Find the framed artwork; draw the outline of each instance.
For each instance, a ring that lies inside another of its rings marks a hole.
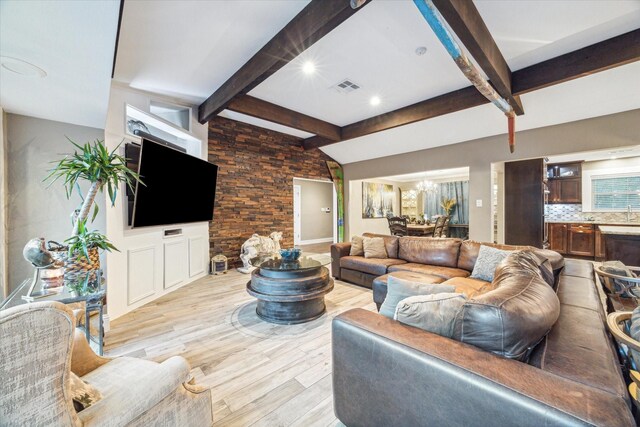
[[[393,204],[395,197],[395,193],[392,185],[366,182],[362,182],[362,218],[385,218],[388,213],[393,213]]]

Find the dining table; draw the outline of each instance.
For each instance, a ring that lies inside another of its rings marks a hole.
[[[425,236],[432,235],[435,228],[435,224],[408,224],[407,229],[408,235],[413,236]]]

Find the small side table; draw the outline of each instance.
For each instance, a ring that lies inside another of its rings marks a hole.
[[[64,280],[64,285],[57,288],[49,288],[49,290],[56,290],[55,294],[35,299],[34,302],[45,301],[56,301],[64,304],[68,304],[78,302],[85,302],[85,311],[84,328],[86,337],[89,344],[93,342],[97,343],[97,353],[103,356],[103,337],[104,333],[103,322],[103,308],[106,292],[106,282],[100,273],[91,272],[97,277],[89,280],[79,278],[73,281]],[[30,303],[22,298],[27,294],[33,279],[26,279],[3,301],[0,304],[0,311],[13,307]],[[90,320],[90,316],[92,312],[98,312],[99,319],[98,332],[98,336],[94,339],[91,335]],[[35,288],[37,290],[41,290],[46,283],[40,279]]]

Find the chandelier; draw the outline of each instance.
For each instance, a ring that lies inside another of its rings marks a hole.
[[[422,192],[432,194],[432,193],[436,193],[438,191],[437,186],[437,184],[431,181],[427,180],[422,180],[424,181],[419,182],[416,188],[418,192]]]

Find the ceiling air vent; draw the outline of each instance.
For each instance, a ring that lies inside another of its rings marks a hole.
[[[342,93],[346,94],[351,92],[360,88],[360,86],[354,82],[353,81],[352,79],[346,78],[341,81],[335,85],[334,84],[333,88]]]

